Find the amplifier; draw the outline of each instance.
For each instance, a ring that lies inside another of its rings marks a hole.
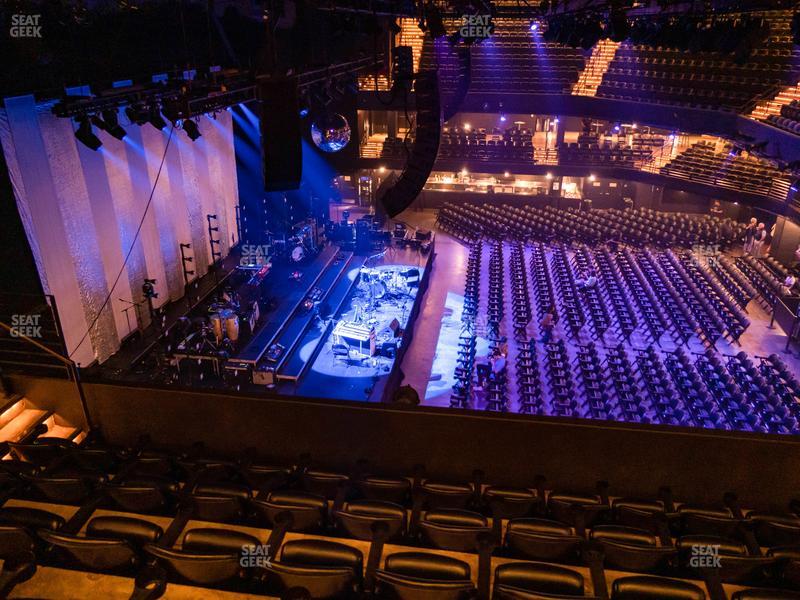
[[[261,368],[253,371],[253,383],[257,385],[261,385],[270,386],[275,385],[275,373],[273,369],[269,368],[263,369]]]

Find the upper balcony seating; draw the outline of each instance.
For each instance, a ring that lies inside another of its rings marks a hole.
[[[752,156],[744,156],[736,153],[730,145],[725,145],[719,153],[713,143],[702,141],[694,144],[661,169],[661,174],[688,179],[694,182],[727,187],[742,191],[769,197],[782,201],[786,199],[791,182],[778,168],[768,161]]]
[[[771,124],[784,130],[800,135],[800,100],[794,100],[789,104],[782,106],[780,115],[770,115],[767,120]]]
[[[701,108],[730,110],[745,112],[752,109],[758,99],[772,96],[785,85],[795,83],[800,72],[800,55],[792,43],[790,28],[792,13],[788,11],[772,11],[763,14],[770,26],[769,38],[753,49],[746,63],[738,64],[731,55],[706,52],[687,52],[667,47],[638,46],[626,41],[620,45],[597,91],[597,96],[660,104],[676,104]]]

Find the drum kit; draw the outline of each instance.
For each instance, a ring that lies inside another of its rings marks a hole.
[[[285,256],[287,261],[291,264],[299,264],[311,257],[316,253],[317,247],[315,241],[316,234],[315,229],[316,225],[314,223],[304,222],[295,227],[292,235],[288,237],[284,235],[271,235],[272,254],[275,256]]]
[[[397,298],[410,295],[409,286],[399,271],[392,269],[385,270],[379,269],[362,268],[360,271],[359,286],[360,290],[367,293],[372,300],[380,300],[386,298]]]

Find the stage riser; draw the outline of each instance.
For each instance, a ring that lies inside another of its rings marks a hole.
[[[307,451],[318,463],[327,467],[346,469],[362,456],[384,469],[410,472],[415,464],[424,462],[432,476],[467,479],[475,467],[485,470],[488,481],[512,485],[530,485],[537,473],[545,474],[552,487],[579,484],[590,489],[598,479],[608,479],[613,495],[653,496],[660,485],[672,485],[676,499],[715,503],[725,491],[736,490],[745,506],[761,509],[782,510],[800,487],[800,441],[769,436],[740,435],[723,432],[689,432],[678,429],[558,420],[536,417],[492,415],[426,408],[402,409],[360,403],[312,401],[299,398],[254,398],[217,394],[91,384],[85,385],[90,414],[110,444],[133,444],[141,434],[149,434],[156,446],[187,446],[200,439],[215,452],[234,456],[251,446],[265,457],[290,460]],[[57,398],[60,405],[78,402],[65,382],[38,380],[21,389],[31,400]]]

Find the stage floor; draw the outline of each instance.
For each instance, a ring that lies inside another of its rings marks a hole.
[[[377,384],[383,379],[388,377],[396,360],[380,354],[367,358],[360,358],[352,351],[350,357],[344,360],[337,358],[333,353],[334,337],[331,327],[323,346],[294,392],[303,396],[356,400],[379,401],[379,394],[375,393]],[[379,349],[385,343],[392,339],[393,335],[390,325],[396,319],[401,329],[406,327],[417,293],[415,288],[390,298],[387,294],[371,312],[365,308],[369,301],[369,294],[363,285],[354,288],[337,320],[348,322],[366,320],[376,333],[376,344]],[[416,268],[422,278],[425,265],[424,258],[417,252],[402,250],[392,250],[378,262],[371,269],[387,275]],[[353,278],[358,276],[358,269],[353,269],[348,276]]]

